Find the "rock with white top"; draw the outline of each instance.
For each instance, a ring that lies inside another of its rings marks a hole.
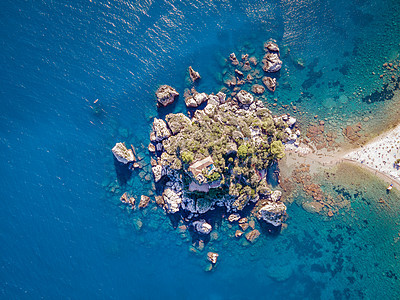
[[[125,145],[122,143],[116,143],[116,144],[112,149],[112,151],[116,159],[120,162],[124,164],[127,164],[131,162],[135,161],[134,155],[132,149],[127,149]]]
[[[293,127],[296,123],[297,122],[296,118],[292,117],[289,117],[287,121],[286,122],[289,127]]]
[[[174,191],[170,188],[166,188],[163,193],[163,197],[167,213],[175,213],[179,211],[179,208],[182,201],[182,198]]]
[[[195,231],[201,234],[208,235],[212,230],[212,226],[209,224],[204,220],[201,220],[193,222],[193,226]]]
[[[283,203],[278,201],[277,202],[270,200],[272,201],[266,200],[263,204],[257,213],[257,218],[271,224],[275,226],[280,226],[284,220],[286,216],[286,207]]]
[[[236,95],[236,99],[242,104],[245,105],[249,105],[254,101],[254,97],[248,92],[244,90],[242,90]]]
[[[163,167],[161,165],[157,165],[153,167],[152,166],[152,170],[154,177],[155,182],[157,182],[162,178],[163,174]]]

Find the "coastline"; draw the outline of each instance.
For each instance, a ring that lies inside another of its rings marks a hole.
[[[394,129],[384,132],[372,139],[366,144],[354,149],[348,150],[326,151],[322,150],[314,152],[304,153],[301,151],[287,151],[284,164],[283,172],[290,170],[293,165],[300,163],[309,164],[311,173],[317,173],[327,167],[333,166],[342,163],[348,163],[365,169],[372,173],[389,184],[393,184],[394,188],[400,191],[400,168],[397,169],[393,166],[396,159],[400,158],[400,125],[397,125]],[[291,176],[287,172],[285,176]],[[366,162],[366,159],[371,160]]]

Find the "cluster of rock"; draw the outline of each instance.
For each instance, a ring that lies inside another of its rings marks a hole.
[[[266,52],[265,56],[264,56],[262,61],[263,63],[263,70],[270,73],[277,72],[281,69],[282,65],[282,61],[280,59],[279,47],[274,42],[270,41],[264,45],[264,49]]]
[[[287,115],[273,118],[270,111],[250,93],[244,90],[239,91],[234,98],[228,98],[221,92],[215,95],[193,91],[184,99],[188,107],[196,107],[202,103],[208,102],[203,110],[196,110],[192,119],[180,113],[167,115],[165,120],[155,118],[150,138],[156,157],[151,161],[155,182],[161,185],[163,195],[156,197],[157,204],[163,207],[167,213],[174,214],[179,212],[188,220],[192,220],[191,225],[194,231],[201,235],[207,235],[212,231],[212,227],[202,215],[218,207],[225,207],[230,216],[230,222],[235,216],[240,219],[240,213],[246,205],[253,203],[257,209],[255,214],[260,222],[265,222],[274,226],[280,226],[286,217],[286,207],[280,199],[281,192],[273,192],[266,186],[265,171],[271,162],[285,155],[278,145],[293,139],[292,129],[297,120]],[[213,173],[207,174],[201,169],[204,181],[199,182],[189,167],[209,158],[208,167],[213,167]],[[256,240],[258,230],[248,235],[248,241]],[[210,196],[208,190],[217,191],[218,195]],[[199,196],[201,189],[206,188],[206,192]],[[256,166],[248,169],[247,164]],[[192,194],[191,188],[198,192]],[[281,140],[277,140],[276,136],[281,136]]]
[[[186,91],[185,96],[184,94],[185,99],[185,103],[187,107],[192,108],[196,108],[202,104],[210,100],[216,102],[221,103],[225,103],[226,97],[225,93],[220,92],[216,94],[218,95],[209,95],[205,93],[201,93],[197,92],[194,88],[190,91]]]
[[[132,209],[135,209],[136,207],[136,199],[128,194],[126,191],[120,198],[120,201],[125,204],[129,205]],[[150,201],[150,197],[143,195],[142,194],[138,207],[140,209],[142,209],[147,207]]]
[[[247,83],[252,84],[254,79],[262,79],[263,86],[257,83],[253,84],[251,88],[253,93],[258,94],[263,94],[265,90],[264,85],[269,91],[274,92],[277,86],[276,78],[274,78],[267,76],[262,77],[257,69],[250,72],[257,64],[257,60],[254,56],[250,58],[248,54],[242,54],[240,62],[235,53],[231,53],[229,57],[230,64],[234,66],[235,68],[232,75],[225,79],[225,83],[229,88],[233,88],[234,92],[239,87]],[[267,73],[277,73],[282,67],[282,62],[280,58],[280,50],[277,44],[274,41],[270,41],[264,44],[265,55],[262,60],[262,70]],[[228,74],[224,76],[230,76]]]

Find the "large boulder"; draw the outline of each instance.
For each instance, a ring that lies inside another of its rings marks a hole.
[[[257,213],[257,217],[259,220],[263,220],[275,226],[280,226],[284,220],[286,216],[286,206],[281,202],[270,201],[268,200],[269,201],[265,201]]]
[[[280,59],[278,54],[276,53],[267,53],[262,60],[264,64],[263,67],[262,67],[265,72],[277,72],[281,69],[282,65],[282,61]]]
[[[153,130],[150,136],[150,140],[153,142],[156,142],[161,141],[171,136],[171,133],[167,126],[167,124],[161,119],[154,118],[153,125]]]
[[[204,220],[201,220],[193,222],[193,226],[194,230],[200,234],[208,235],[212,230],[212,226],[209,224]]]
[[[190,65],[189,68],[189,75],[192,81],[193,82],[194,82],[202,77],[200,75],[199,72],[194,71],[194,70]]]
[[[186,116],[182,113],[172,114],[173,113],[166,115],[166,121],[168,125],[168,126],[172,132],[173,135],[176,135],[178,133],[187,126],[189,126],[191,124],[191,120]]]
[[[265,90],[265,89],[262,85],[256,84],[252,86],[252,92],[256,94],[263,94]]]
[[[112,151],[117,160],[122,163],[127,164],[131,162],[135,161],[134,155],[132,149],[127,149],[125,145],[122,143],[116,143],[116,144],[112,149]]]
[[[253,103],[254,99],[254,97],[248,92],[244,90],[242,90],[237,93],[236,98],[241,104],[245,105],[249,105]]]
[[[195,108],[199,106],[204,102],[208,100],[208,95],[205,93],[196,93],[192,96],[188,97],[185,99],[185,103],[187,107],[191,107]]]
[[[180,95],[179,94],[175,89],[170,86],[166,85],[162,85],[155,93],[157,98],[158,104],[159,105],[166,106],[174,102],[175,98]]]
[[[182,199],[175,191],[170,188],[166,188],[163,193],[163,197],[167,213],[175,213],[179,211],[179,208],[182,201]]]

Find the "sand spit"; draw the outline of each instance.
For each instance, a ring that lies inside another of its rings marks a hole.
[[[383,134],[364,146],[349,153],[343,156],[344,160],[355,162],[368,169],[379,173],[388,179],[393,181],[396,186],[400,186],[400,167],[395,164],[395,160],[400,159],[400,124],[396,128],[387,133]]]

